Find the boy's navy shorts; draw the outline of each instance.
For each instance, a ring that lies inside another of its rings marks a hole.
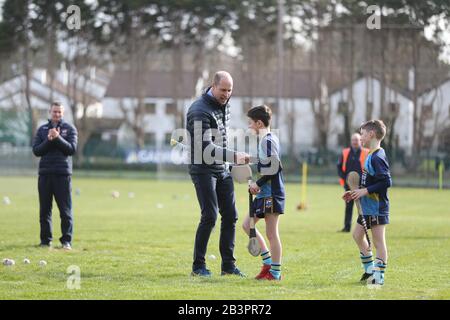
[[[266,213],[275,213],[282,214],[284,213],[285,199],[277,197],[267,197],[263,198],[255,198],[253,201],[252,205],[252,209],[255,214],[256,218],[264,218]]]
[[[366,221],[367,228],[370,229],[373,224],[373,226],[378,225],[385,225],[389,224],[389,215],[382,215],[384,216],[376,215],[371,215],[373,216],[368,215],[364,215],[364,217]],[[361,215],[358,215],[357,223],[361,225],[362,225],[362,222]]]

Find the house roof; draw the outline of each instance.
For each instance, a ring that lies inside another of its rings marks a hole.
[[[123,123],[123,119],[101,118],[88,118],[84,121],[86,121],[88,127],[94,128],[94,131],[99,133],[103,132],[107,130],[118,130]]]
[[[385,85],[385,87],[395,91],[402,95],[406,98],[410,100],[412,99],[412,95],[413,93],[409,90],[405,88],[402,88],[394,84],[390,83],[387,85]],[[381,82],[381,81],[377,76],[371,75],[363,75],[353,80],[353,85],[357,82],[363,79],[371,78],[376,81]],[[350,82],[347,83],[338,87],[329,93],[330,97],[331,96],[345,89],[349,86]]]
[[[87,105],[92,104],[100,100],[85,92],[83,93],[80,89],[75,91],[77,101],[82,102],[83,98],[84,98]],[[68,91],[68,87],[63,84],[54,78],[53,84],[53,88],[54,92],[59,94],[65,97],[69,100]],[[42,94],[35,88],[31,85],[30,93],[35,96],[44,101],[48,101],[50,103],[50,98],[48,95],[47,97]],[[33,72],[30,79],[30,82],[34,82],[39,85],[46,87],[50,90],[50,87],[48,83],[43,83],[39,78],[37,73]],[[12,92],[7,92],[6,96],[0,96],[0,101],[8,98],[12,94],[16,94],[24,90],[22,85],[18,85],[20,86],[16,86]],[[18,75],[1,84],[0,86],[12,84],[17,80],[23,81],[24,75]]]
[[[436,84],[435,85],[431,85],[427,88],[423,90],[420,94],[421,96],[427,94],[436,89],[440,87],[445,85],[448,82],[450,82],[450,76],[443,79]]]
[[[117,70],[112,77],[105,94],[105,97],[119,98],[132,97],[139,97],[139,90],[142,90],[142,97],[167,98],[173,97],[175,89],[174,85],[178,80],[179,86],[179,91],[178,98],[189,98],[195,95],[195,90],[196,80],[193,72],[184,72],[181,77],[181,78],[175,74],[170,72],[152,71],[143,75],[140,81],[137,75],[130,71]]]
[[[179,80],[179,91],[178,98],[190,98],[195,96],[195,87],[198,79],[195,76],[194,72],[183,72],[181,76],[176,76],[172,72],[152,71],[144,75],[142,81],[139,82],[137,77],[130,71],[119,70],[115,72],[105,93],[105,97],[120,98],[137,98],[140,87],[136,84],[141,83],[142,97],[163,98],[172,98],[174,95],[174,84]],[[234,82],[233,97],[278,97],[277,77],[277,73],[268,73],[262,77],[253,76],[248,73],[239,72],[231,72]],[[294,71],[284,73],[283,97],[288,98],[310,98],[313,94],[314,90],[310,72],[306,71]],[[211,78],[212,74],[208,77]]]
[[[240,72],[233,75],[235,88],[234,89],[233,96],[247,97],[278,97],[278,78],[277,73],[268,73],[262,76],[254,76]],[[285,98],[312,98],[314,90],[310,72],[305,71],[295,71],[291,72],[284,72],[283,77],[283,92],[282,96]]]

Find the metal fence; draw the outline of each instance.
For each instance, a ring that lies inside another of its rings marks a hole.
[[[83,163],[80,163],[78,158],[74,158],[74,170],[76,175],[96,177],[118,177],[158,179],[189,179],[187,165],[178,165],[171,163],[169,155],[172,149],[166,148],[160,150],[150,149],[135,152],[128,150],[119,150],[103,146],[89,149],[83,156]],[[396,158],[390,159],[391,171],[393,178],[394,185],[398,186],[438,188],[441,184],[443,188],[450,188],[450,158],[439,155],[426,154],[414,158],[415,166],[411,166],[411,159],[405,158]],[[308,181],[312,183],[319,183],[338,184],[338,179],[336,166],[339,154],[332,152],[321,153],[315,152],[306,152],[289,157],[287,155],[282,157],[285,179],[289,182],[299,182],[301,178],[301,166],[303,162],[308,163]],[[5,144],[0,146],[0,175],[37,175],[39,159],[33,155],[30,147],[14,147]]]

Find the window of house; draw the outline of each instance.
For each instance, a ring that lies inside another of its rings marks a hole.
[[[432,105],[424,105],[422,111],[422,116],[424,120],[427,120],[432,118],[432,112],[433,110]]]
[[[170,145],[170,142],[172,137],[172,133],[170,132],[171,133],[166,133],[165,136],[164,143],[162,144],[166,145]]]
[[[156,104],[154,103],[145,103],[144,106],[144,110],[145,114],[155,114],[156,112]]]
[[[145,146],[155,146],[156,144],[156,134],[154,133],[145,133],[144,138],[144,142]]]
[[[338,113],[341,114],[346,114],[348,111],[348,103],[344,101],[340,101],[338,104]]]
[[[341,146],[345,146],[349,143],[346,140],[345,134],[343,133],[339,133],[337,139],[338,137],[338,145]]]
[[[423,145],[430,146],[432,145],[434,137],[432,136],[425,136],[422,141]]]
[[[397,114],[399,111],[399,103],[389,103],[389,107],[388,111],[392,114]]]
[[[166,106],[166,111],[165,111],[167,115],[174,115],[176,116],[178,114],[177,107],[176,103],[167,103]]]

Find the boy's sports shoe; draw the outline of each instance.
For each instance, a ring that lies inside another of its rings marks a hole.
[[[360,281],[362,283],[367,283],[373,279],[373,274],[369,273],[364,273],[361,278]]]
[[[266,265],[264,264],[261,269],[260,273],[254,278],[258,280],[259,280],[266,276],[267,273],[270,273],[271,265]]]
[[[374,277],[372,278],[367,280],[367,284],[370,285],[376,285],[380,286],[384,285],[384,281],[377,281]]]
[[[211,277],[212,275],[211,271],[207,269],[205,267],[203,268],[196,269],[192,271],[191,276],[207,277]]]
[[[272,281],[272,280],[276,281],[280,281],[282,279],[281,275],[279,279],[275,278],[272,274],[271,272],[268,272],[266,275],[259,279],[260,280],[267,280]]]
[[[377,285],[381,286],[384,285],[384,274],[380,272],[375,272],[373,275],[373,277],[368,279],[367,282],[367,284],[373,285]]]

